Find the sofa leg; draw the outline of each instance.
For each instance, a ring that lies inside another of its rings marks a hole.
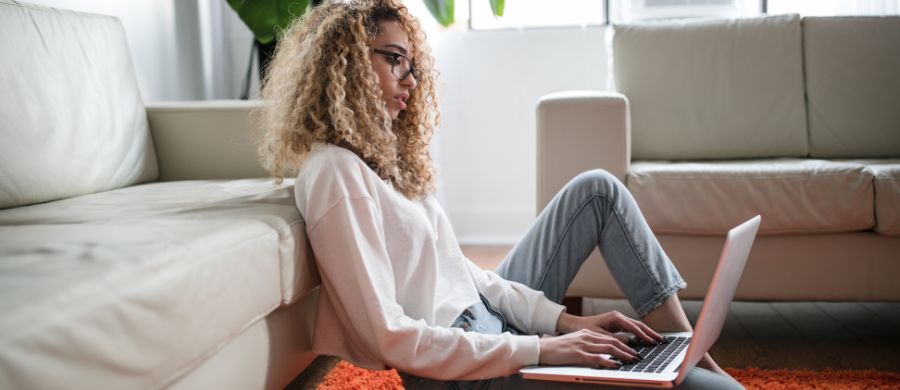
[[[565,297],[561,304],[566,307],[566,313],[577,316],[582,316],[582,309],[583,297]]]

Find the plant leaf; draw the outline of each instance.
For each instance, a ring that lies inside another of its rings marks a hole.
[[[431,14],[439,23],[446,27],[454,22],[454,0],[422,0]]]
[[[237,13],[241,4],[243,0],[226,0],[226,1],[231,8]]]
[[[274,28],[278,21],[275,0],[244,0],[237,11],[240,17],[253,33],[258,41],[264,44],[270,42],[275,36],[275,32]]]
[[[303,16],[306,12],[310,4],[310,0],[276,0],[276,8],[277,16],[276,33],[280,39],[283,33],[291,24],[294,20]]]
[[[505,0],[490,0],[490,4],[494,15],[499,16],[503,16],[504,9],[505,5]]]
[[[250,29],[258,41],[264,44],[273,40],[276,35],[280,36],[293,20],[302,16],[307,10],[310,0],[226,0],[232,8],[237,7],[238,15]]]

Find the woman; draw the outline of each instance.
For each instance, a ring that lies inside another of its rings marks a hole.
[[[296,203],[304,219],[322,280],[313,345],[314,353],[339,356],[361,367],[379,369],[388,366],[397,368],[407,388],[569,388],[578,385],[525,380],[516,374],[522,366],[541,363],[614,367],[641,359],[632,348],[638,341],[613,333],[627,330],[646,343],[665,342],[655,331],[691,330],[675,293],[685,285],[651,233],[629,193],[613,176],[598,170],[579,175],[560,192],[495,272],[485,272],[463,257],[446,217],[433,196],[435,176],[427,145],[440,118],[435,95],[436,69],[418,22],[397,0],[357,0],[322,4],[288,30],[271,65],[263,93],[264,104],[255,114],[261,134],[262,163],[281,181],[286,170],[300,169],[295,184]],[[633,321],[615,312],[585,318],[568,315],[559,303],[582,262],[598,244],[613,275],[644,322]],[[686,379],[683,388],[740,388],[734,380],[697,367]],[[725,374],[707,356],[700,366]],[[611,355],[619,360],[604,359],[601,354]]]

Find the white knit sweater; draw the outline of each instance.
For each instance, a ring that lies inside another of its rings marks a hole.
[[[513,374],[526,365],[539,363],[539,341],[537,336],[485,335],[449,327],[463,310],[479,301],[479,290],[516,328],[532,333],[556,334],[556,321],[564,308],[545,298],[544,294],[518,283],[507,281],[490,271],[483,271],[463,256],[445,214],[432,196],[411,201],[380,178],[357,156],[348,150],[331,144],[315,143],[295,182],[296,204],[307,225],[307,232],[322,280],[312,350],[318,354],[337,356],[363,368],[380,369],[386,365],[410,374],[442,380],[459,379],[483,379]]]

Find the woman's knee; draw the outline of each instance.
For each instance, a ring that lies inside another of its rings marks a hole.
[[[588,190],[594,192],[610,193],[624,188],[624,184],[612,174],[602,169],[594,169],[580,174],[571,180],[568,186],[580,190]]]
[[[677,387],[678,389],[693,390],[734,390],[745,389],[740,383],[731,378],[726,377],[698,367],[695,367],[687,376],[683,382]]]

